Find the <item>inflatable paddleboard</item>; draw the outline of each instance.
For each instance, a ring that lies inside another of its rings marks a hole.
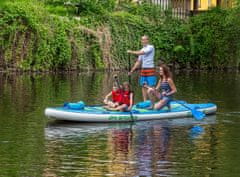
[[[165,119],[169,119],[187,117],[193,117],[191,109],[195,109],[193,110],[201,111],[207,115],[215,114],[217,110],[217,106],[213,103],[191,104],[185,103],[183,107],[183,105],[176,102],[171,102],[170,105],[171,109],[165,107],[160,110],[149,110],[145,108],[140,108],[134,105],[131,112],[127,112],[109,111],[101,106],[84,106],[84,108],[78,110],[76,107],[69,107],[67,106],[48,108],[45,109],[45,115],[51,119],[68,121],[83,122],[122,122],[141,121],[152,120]]]

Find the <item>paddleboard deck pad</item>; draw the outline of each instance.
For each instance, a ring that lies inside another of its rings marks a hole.
[[[83,109],[79,110],[72,109],[65,106],[60,107],[46,108],[45,111],[45,115],[51,119],[68,121],[83,122],[120,122],[143,121],[148,120],[169,119],[174,118],[191,117],[193,116],[191,110],[189,110],[193,109],[204,112],[206,115],[215,114],[217,110],[217,106],[213,103],[193,104],[189,104],[187,103],[183,105],[175,102],[171,102],[170,105],[171,109],[165,107],[160,110],[150,110],[143,108],[138,108],[134,105],[131,112],[127,112],[109,111],[101,106],[85,106]],[[191,109],[184,107],[186,106]]]

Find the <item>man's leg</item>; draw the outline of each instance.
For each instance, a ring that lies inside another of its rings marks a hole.
[[[153,101],[153,98],[151,97],[155,96],[158,97],[159,93],[155,90],[153,88],[156,84],[156,77],[154,76],[149,76],[145,77],[145,79],[146,82],[145,83],[151,88],[149,89],[146,88],[145,93],[146,91],[146,100],[143,101],[146,101],[148,97],[152,100],[150,101]]]
[[[147,88],[143,87],[142,86],[142,91],[143,101],[146,101],[148,97],[147,92]]]
[[[140,78],[139,83],[142,88],[142,93],[143,101],[146,101],[148,96],[147,93],[147,88],[143,87],[145,83],[146,85],[147,83],[147,81],[145,76],[140,76]]]

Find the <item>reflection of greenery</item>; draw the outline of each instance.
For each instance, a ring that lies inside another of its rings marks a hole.
[[[94,104],[96,99],[111,89],[112,85],[111,77],[112,73],[97,73],[52,74],[37,75],[0,75],[0,172],[0,176],[47,176],[47,172],[57,173],[59,176],[65,174],[69,176],[75,176],[76,174],[88,176],[88,168],[92,173],[100,175],[110,173],[115,169],[122,170],[128,170],[129,176],[133,176],[139,172],[139,163],[126,163],[140,160],[145,161],[144,157],[140,156],[144,152],[148,152],[148,158],[153,159],[150,163],[150,169],[154,175],[158,173],[161,163],[169,162],[167,168],[183,176],[200,176],[224,174],[223,176],[237,176],[239,170],[235,164],[239,164],[239,159],[235,152],[240,150],[238,132],[239,120],[237,115],[216,115],[217,123],[210,125],[205,122],[201,122],[205,131],[200,138],[192,139],[189,135],[190,126],[181,124],[181,119],[171,126],[174,120],[158,122],[137,122],[132,127],[128,124],[110,125],[106,131],[97,131],[97,125],[91,132],[87,127],[85,134],[79,133],[74,137],[64,139],[56,135],[55,139],[45,139],[44,130],[47,121],[43,113],[45,107],[50,106],[60,105],[65,101],[77,101],[81,99],[89,104]],[[224,73],[224,77],[220,77],[222,73],[186,73],[175,76],[178,92],[176,96],[192,102],[209,101],[216,102],[220,113],[235,111],[239,110],[239,97],[237,93],[239,89],[239,80],[234,79],[240,76],[235,73]],[[114,143],[116,137],[116,132],[128,131],[128,138],[123,140],[129,141],[128,147],[121,141]],[[141,100],[141,90],[137,84],[137,79],[132,75],[133,89],[137,96],[136,100]],[[71,169],[61,168],[68,165],[72,168],[84,169],[79,172],[72,172]],[[123,81],[128,79],[126,74],[119,74],[120,80]],[[166,135],[165,142],[162,135]],[[67,123],[62,123],[63,128]]]
[[[104,162],[108,160],[107,137],[106,133],[100,133],[89,135],[83,133],[82,137],[73,137],[66,140],[60,141],[57,143],[53,143],[53,141],[46,140],[49,152],[48,157],[48,162],[46,172],[49,174],[54,174],[58,176],[73,176],[80,175],[86,176],[101,175],[107,170],[107,165],[102,164],[101,166],[94,166],[98,163]],[[60,170],[65,168],[70,168],[83,169],[85,170],[78,170],[71,172],[67,170]],[[70,158],[66,158],[65,156],[66,155]]]
[[[42,110],[38,110],[35,106],[39,104],[36,100],[38,100],[37,95],[35,95],[36,87],[31,81],[31,77],[17,77],[14,75],[12,76],[4,77],[0,77],[1,82],[0,91],[0,97],[4,99],[0,99],[0,135],[1,133],[0,142],[0,176],[27,176],[31,175],[36,176],[43,173],[44,159],[44,141],[43,128],[45,125],[43,120],[41,116]]]

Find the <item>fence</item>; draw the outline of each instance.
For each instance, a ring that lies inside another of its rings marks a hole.
[[[173,13],[171,14],[175,17],[180,18],[186,18],[190,15],[192,14],[191,9],[191,0],[149,0],[150,3],[158,5],[165,11],[166,10],[168,10]]]

